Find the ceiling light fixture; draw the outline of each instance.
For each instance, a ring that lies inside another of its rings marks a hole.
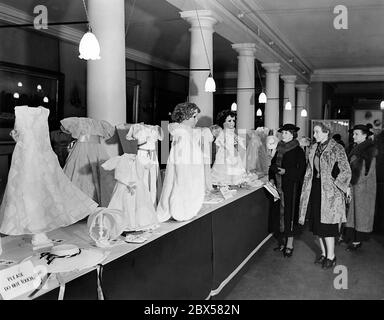
[[[290,101],[289,102],[289,98],[285,105],[285,110],[292,110],[292,105]]]
[[[382,101],[381,101],[380,105],[380,109],[383,110],[384,110],[384,100]]]
[[[201,25],[197,8],[195,7],[196,14],[198,21],[199,27],[201,34],[204,48],[207,59],[209,70],[210,70],[209,73],[208,77],[205,83],[205,92],[215,92],[216,90],[216,85],[212,75],[212,70],[208,54],[205,42]]]
[[[260,75],[258,67],[258,62],[256,62],[256,67],[260,83],[262,91],[259,95],[258,100],[259,103],[266,103],[267,101],[267,97],[265,93],[264,92],[264,91]]]
[[[87,9],[84,0],[82,0],[88,22],[88,30],[83,36],[80,42],[79,47],[79,53],[80,53],[79,57],[80,59],[89,60],[96,60],[100,59],[100,46],[98,41],[96,37],[92,32],[92,29],[89,22],[89,18]]]
[[[261,117],[262,115],[262,110],[259,108],[256,113],[256,117],[257,116]]]
[[[302,116],[300,117],[307,117],[307,112],[305,108],[302,109],[304,110],[302,110],[300,115]]]
[[[235,111],[236,113],[237,109],[237,105],[236,102],[233,102],[231,106],[231,111]]]

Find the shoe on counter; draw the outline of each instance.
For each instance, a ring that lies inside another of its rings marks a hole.
[[[326,259],[327,258],[323,255],[321,255],[315,259],[314,263],[317,264],[323,264],[323,263]]]
[[[355,251],[362,246],[362,242],[358,242],[360,243],[352,243],[347,246],[346,250],[349,251]]]
[[[331,259],[326,258],[323,263],[322,266],[323,269],[329,269],[335,266],[336,264],[336,257],[335,255],[334,259],[330,260]]]

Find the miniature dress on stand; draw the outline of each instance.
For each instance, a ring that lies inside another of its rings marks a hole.
[[[204,199],[206,187],[204,164],[204,155],[202,150],[203,144],[213,140],[211,132],[208,128],[193,128],[180,123],[171,123],[169,126],[169,131],[172,136],[172,143],[170,153],[167,164],[163,187],[157,210],[158,219],[162,222],[172,218],[179,221],[183,221],[191,219],[197,215],[202,206]]]
[[[65,131],[71,133],[72,137],[77,140],[70,153],[67,158],[66,163],[63,169],[65,173],[75,185],[79,187],[82,191],[88,195],[95,201],[100,204],[102,199],[101,190],[101,183],[103,183],[105,189],[110,189],[110,194],[114,186],[113,181],[113,175],[106,175],[104,180],[102,181],[100,169],[101,164],[110,158],[107,152],[101,142],[101,139],[109,139],[114,133],[115,128],[106,121],[100,121],[88,118],[83,118],[71,117],[61,120],[62,128]]]
[[[108,208],[120,210],[123,215],[123,231],[139,231],[154,228],[158,223],[155,209],[153,205],[149,191],[143,181],[145,169],[142,161],[138,161],[137,155],[124,153],[123,155],[111,158],[102,165],[105,170],[115,170],[114,176],[117,181]]]
[[[247,143],[246,156],[247,154],[246,168],[247,172],[255,172],[260,176],[264,176],[268,174],[268,155],[266,145],[266,140],[267,134],[262,128],[258,128],[255,130],[248,130],[247,135],[248,140]]]
[[[133,124],[130,129],[127,135],[127,140],[136,139],[138,144],[137,157],[139,161],[145,162],[145,167],[143,181],[150,193],[152,201],[155,207],[160,196],[161,190],[161,182],[158,158],[157,155],[156,145],[157,141],[163,139],[163,133],[161,128],[156,125],[147,125],[139,123],[140,124]]]
[[[241,138],[236,134],[234,129],[223,129],[219,134],[215,141],[216,146],[218,149],[216,153],[216,158],[212,168],[212,183],[215,185],[237,185],[243,182],[246,174],[245,166],[240,156],[238,149],[241,148],[245,151],[245,144],[242,138]]]
[[[8,235],[39,234],[45,233],[58,228],[70,225],[84,218],[93,212],[98,205],[71,182],[60,167],[57,156],[52,149],[49,136],[48,121],[49,110],[43,107],[33,108],[26,106],[17,106],[15,110],[15,131],[17,132],[16,145],[13,153],[11,165],[8,177],[8,181],[0,211],[0,232]]]

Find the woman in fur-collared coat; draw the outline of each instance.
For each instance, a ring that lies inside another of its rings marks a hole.
[[[368,240],[368,234],[372,231],[373,227],[375,209],[376,193],[376,163],[377,149],[373,141],[368,137],[373,134],[366,125],[356,125],[349,131],[353,133],[353,139],[355,144],[348,156],[352,171],[351,186],[347,192],[351,200],[349,206],[347,216],[347,221],[345,233],[345,240],[350,243],[346,250],[354,251],[360,247],[363,241]]]
[[[351,171],[346,154],[343,147],[334,140],[330,138],[331,131],[329,126],[325,123],[320,122],[315,124],[314,129],[314,137],[317,143],[312,146],[309,153],[308,163],[304,179],[300,201],[299,218],[299,223],[304,224],[307,216],[312,233],[320,238],[321,255],[314,262],[321,264],[323,268],[332,268],[336,263],[336,257],[334,252],[335,242],[335,238],[339,234],[339,222],[346,222],[346,213],[345,196],[351,177]]]

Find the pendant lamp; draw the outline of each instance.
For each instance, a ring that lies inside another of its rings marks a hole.
[[[79,53],[80,53],[79,57],[80,59],[89,60],[96,60],[100,59],[100,47],[99,42],[96,37],[92,32],[92,28],[88,23],[88,30],[83,36],[80,42],[79,47]],[[87,9],[85,3],[85,1],[83,0],[83,4],[87,19],[89,22],[89,18]]]
[[[285,105],[285,110],[292,110],[292,105],[290,101],[288,100],[286,104]]]

